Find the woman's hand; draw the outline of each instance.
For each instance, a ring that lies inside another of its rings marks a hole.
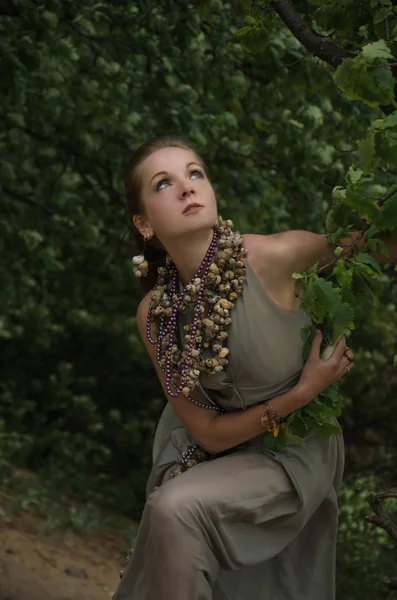
[[[300,379],[297,385],[303,397],[309,402],[330,385],[339,379],[348,372],[346,366],[350,369],[354,368],[354,354],[347,346],[345,336],[342,336],[336,344],[330,358],[326,359],[320,356],[320,350],[322,339],[322,334],[320,330],[316,330],[309,355],[302,371]]]

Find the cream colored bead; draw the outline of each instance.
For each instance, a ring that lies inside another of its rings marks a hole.
[[[221,358],[225,358],[229,353],[229,349],[227,348],[222,348],[222,350],[218,353],[218,357]]]
[[[134,256],[132,259],[133,264],[138,265],[142,264],[145,260],[145,259],[144,255],[136,255],[138,256]]]

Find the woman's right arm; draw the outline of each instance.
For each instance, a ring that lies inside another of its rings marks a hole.
[[[154,365],[165,394],[185,428],[200,446],[212,454],[219,453],[238,445],[265,432],[260,420],[264,410],[262,404],[252,406],[244,410],[223,414],[197,406],[182,394],[174,398],[167,394],[165,383],[165,377],[157,361],[156,346],[148,341],[146,333],[146,323],[151,293],[142,299],[137,311],[137,324],[141,337]],[[313,343],[311,352],[300,380],[297,385],[284,394],[276,397],[271,400],[274,409],[280,416],[284,417],[306,404],[341,375],[336,367],[338,357],[347,346],[339,341],[332,358],[327,361],[322,361],[319,357],[321,336],[317,336]],[[191,393],[192,397],[201,402],[209,404],[197,386]],[[322,377],[310,377],[309,369],[310,363],[321,370]],[[318,392],[313,384],[314,379],[317,386],[323,386]],[[329,364],[324,368],[325,363]]]

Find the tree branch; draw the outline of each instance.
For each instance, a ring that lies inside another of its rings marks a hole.
[[[366,231],[367,231],[371,225],[367,224],[364,229],[364,230],[357,232],[358,234],[350,246],[343,251],[340,256],[335,256],[332,260],[321,267],[317,270],[317,274],[327,270],[329,267],[333,267],[337,260],[346,257],[350,257],[352,251],[359,243],[365,236]],[[342,241],[340,240],[339,244]]]
[[[376,517],[366,517],[367,521],[383,529],[397,542],[397,527],[383,508],[381,504],[382,500],[390,498],[397,499],[397,492],[388,491],[390,492],[382,492],[375,494],[371,494],[368,498],[368,502],[375,513]]]
[[[384,196],[379,198],[377,201],[377,206],[381,207],[382,206],[383,206],[385,202],[395,194],[397,193],[397,187],[393,189]]]
[[[274,9],[291,32],[301,44],[315,56],[326,62],[335,68],[339,66],[344,58],[355,56],[355,52],[347,50],[335,42],[331,41],[326,37],[318,34],[302,19],[298,12],[289,0],[282,0],[274,4]]]
[[[23,195],[16,191],[6,187],[2,186],[2,190],[7,194],[12,197],[26,204],[37,207],[43,212],[49,216],[53,216],[54,212],[50,208],[45,205],[39,204],[33,197]]]
[[[301,17],[298,12],[289,0],[282,0],[274,4],[274,9],[285,24],[298,41],[315,56],[326,62],[334,68],[337,68],[345,58],[351,58],[357,55],[357,50],[347,50],[337,43],[330,40],[326,37],[320,35],[311,28]],[[386,114],[390,114],[396,109],[391,105],[380,105],[381,110]],[[388,66],[392,66],[396,63],[388,63]]]
[[[388,579],[390,580],[385,580],[384,582],[390,591],[391,590],[397,590],[397,579]]]
[[[392,498],[397,500],[397,492],[390,491],[388,492],[381,492],[376,494],[372,494],[368,497],[368,501],[376,516],[367,516],[365,520],[383,529],[397,542],[397,526],[383,508],[380,501],[387,499]],[[397,579],[388,579],[383,582],[389,590],[397,590]]]
[[[387,63],[373,65],[367,66],[368,70],[372,70],[387,67],[397,67],[397,62]]]
[[[29,205],[38,208],[42,212],[49,217],[51,217],[58,213],[47,206],[39,203],[35,199],[30,196],[24,195],[18,192],[7,187],[2,186],[1,190],[11,197],[19,201]],[[133,246],[133,242],[129,241],[130,236],[128,231],[120,235],[116,232],[103,227],[99,228],[100,233],[108,237],[111,237],[124,245]]]

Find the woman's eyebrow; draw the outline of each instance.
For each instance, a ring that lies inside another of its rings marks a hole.
[[[169,174],[165,171],[161,171],[161,172],[156,173],[152,178],[150,182],[151,183],[156,176],[161,175],[165,175]]]

